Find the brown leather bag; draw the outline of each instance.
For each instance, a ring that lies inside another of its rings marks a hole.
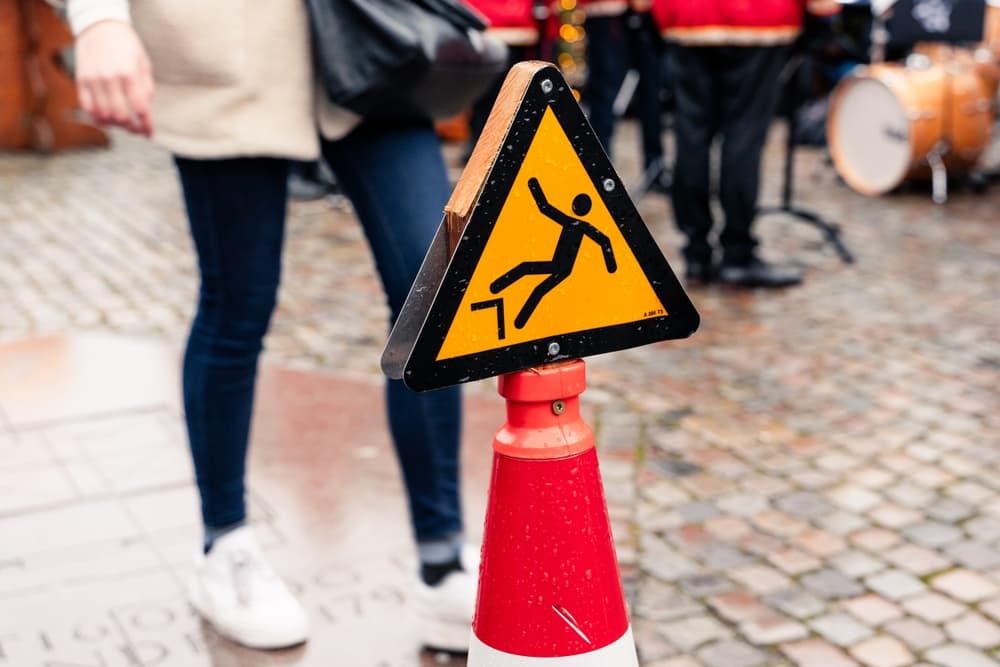
[[[64,64],[63,54],[72,44],[72,35],[53,8],[43,0],[0,0],[0,149],[29,149],[47,152],[86,146],[104,146],[108,144],[107,135],[99,129],[79,119],[80,110],[75,85]]]

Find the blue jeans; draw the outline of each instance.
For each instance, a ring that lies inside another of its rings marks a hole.
[[[245,519],[245,465],[258,359],[277,298],[286,208],[287,160],[271,158],[197,159],[176,158],[201,275],[198,306],[186,348],[183,370],[184,407],[204,522],[209,528],[226,526]],[[441,219],[450,188],[438,140],[431,127],[380,127],[366,122],[342,140],[323,143],[323,154],[355,209],[366,234],[395,320]],[[388,381],[386,391],[389,423],[406,488],[414,534],[418,541],[444,538],[462,531],[459,489],[460,390],[453,388],[417,394],[398,381]]]

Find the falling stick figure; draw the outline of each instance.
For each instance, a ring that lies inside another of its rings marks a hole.
[[[490,292],[497,294],[526,275],[548,275],[545,279],[535,287],[516,317],[514,323],[517,329],[523,328],[542,299],[546,294],[571,275],[585,235],[601,247],[607,271],[612,274],[618,269],[610,239],[595,227],[581,219],[569,215],[548,203],[537,178],[532,177],[527,183],[539,210],[543,215],[560,225],[562,229],[551,260],[522,262],[495,280],[490,286]],[[592,204],[591,199],[586,193],[576,195],[572,203],[572,210],[578,216],[585,216],[590,212]]]

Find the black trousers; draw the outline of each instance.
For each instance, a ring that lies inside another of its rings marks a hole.
[[[660,90],[662,85],[661,61],[662,43],[650,13],[627,13],[614,16],[594,16],[586,18],[588,80],[582,96],[589,109],[589,119],[594,130],[609,156],[612,156],[612,140],[616,121],[613,106],[628,69],[634,69],[640,74],[636,92],[636,110],[641,129],[643,162],[645,167],[663,158],[662,130]]]
[[[788,46],[746,47],[687,47],[674,45],[670,53],[669,80],[674,87],[676,106],[675,115],[676,159],[672,195],[675,219],[688,240],[683,254],[689,263],[710,261],[713,252],[710,237],[713,225],[710,203],[710,149],[715,136],[721,137],[719,192],[726,223],[719,236],[723,263],[735,265],[745,264],[753,258],[757,243],[751,229],[756,213],[761,155],[777,100],[779,75],[789,55]]]

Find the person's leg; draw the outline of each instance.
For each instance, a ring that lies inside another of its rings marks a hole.
[[[587,81],[584,91],[584,101],[588,109],[589,119],[595,133],[608,155],[612,156],[612,144],[615,121],[613,105],[626,73],[627,61],[627,46],[625,40],[625,29],[623,16],[591,16],[586,19],[587,47],[586,54],[588,69]]]
[[[476,595],[476,560],[462,560],[463,528],[459,488],[460,390],[456,386],[417,394],[397,380],[389,380],[386,393],[389,424],[405,484],[420,566],[416,597],[421,640],[425,646],[452,651],[467,651]],[[449,187],[439,141],[431,126],[394,127],[365,123],[339,142],[323,142],[323,152],[354,206],[369,241],[386,294],[393,322],[397,317],[442,218]]]
[[[651,15],[647,12],[630,15],[629,20],[636,23],[630,32],[630,58],[639,75],[639,80],[636,92],[637,115],[640,125],[644,168],[648,169],[662,163],[663,158],[661,93],[663,84],[661,61],[663,46]]]
[[[249,526],[242,525],[246,519],[244,474],[258,358],[275,304],[279,280],[286,202],[287,162],[277,159],[190,160],[176,159],[201,274],[200,298],[184,356],[183,387],[185,413],[205,527],[205,556],[198,560],[188,598],[194,607],[221,635],[252,648],[276,649],[305,642],[308,635],[308,615],[268,565]]]
[[[196,160],[176,158],[192,235],[197,252],[201,279],[197,310],[187,343],[183,367],[183,391],[186,422],[207,535],[206,550],[214,533],[245,520],[244,473],[258,358],[277,298],[286,203],[287,162],[276,159]]]
[[[687,243],[683,250],[688,270],[688,278],[705,281],[711,277],[712,249],[709,239],[713,224],[710,206],[710,150],[713,137],[714,99],[714,77],[711,59],[715,49],[674,46],[670,51],[669,78],[674,90],[676,104],[674,122],[676,154],[672,192],[672,201],[676,223],[686,237]]]
[[[463,158],[467,161],[479,139],[494,105],[503,83],[506,77],[506,73],[497,78],[493,85],[472,105],[469,121],[470,136],[467,148]],[[512,45],[508,47],[508,69],[526,58],[529,47]]]
[[[438,139],[430,126],[405,127],[364,124],[339,142],[324,142],[323,153],[354,206],[370,244],[387,297],[393,322],[399,313],[443,215],[443,211],[450,189]],[[388,419],[407,491],[412,524],[423,564],[459,556],[445,545],[458,543],[463,529],[459,490],[460,390],[456,387],[421,393],[412,392],[401,381],[389,380],[387,386]]]
[[[783,47],[732,47],[724,51],[721,132],[723,136],[721,151],[720,198],[725,217],[725,225],[720,237],[723,254],[723,263],[730,265],[747,264],[754,256],[757,243],[750,230],[756,214],[762,153],[777,101],[779,74],[787,59],[787,49]]]

